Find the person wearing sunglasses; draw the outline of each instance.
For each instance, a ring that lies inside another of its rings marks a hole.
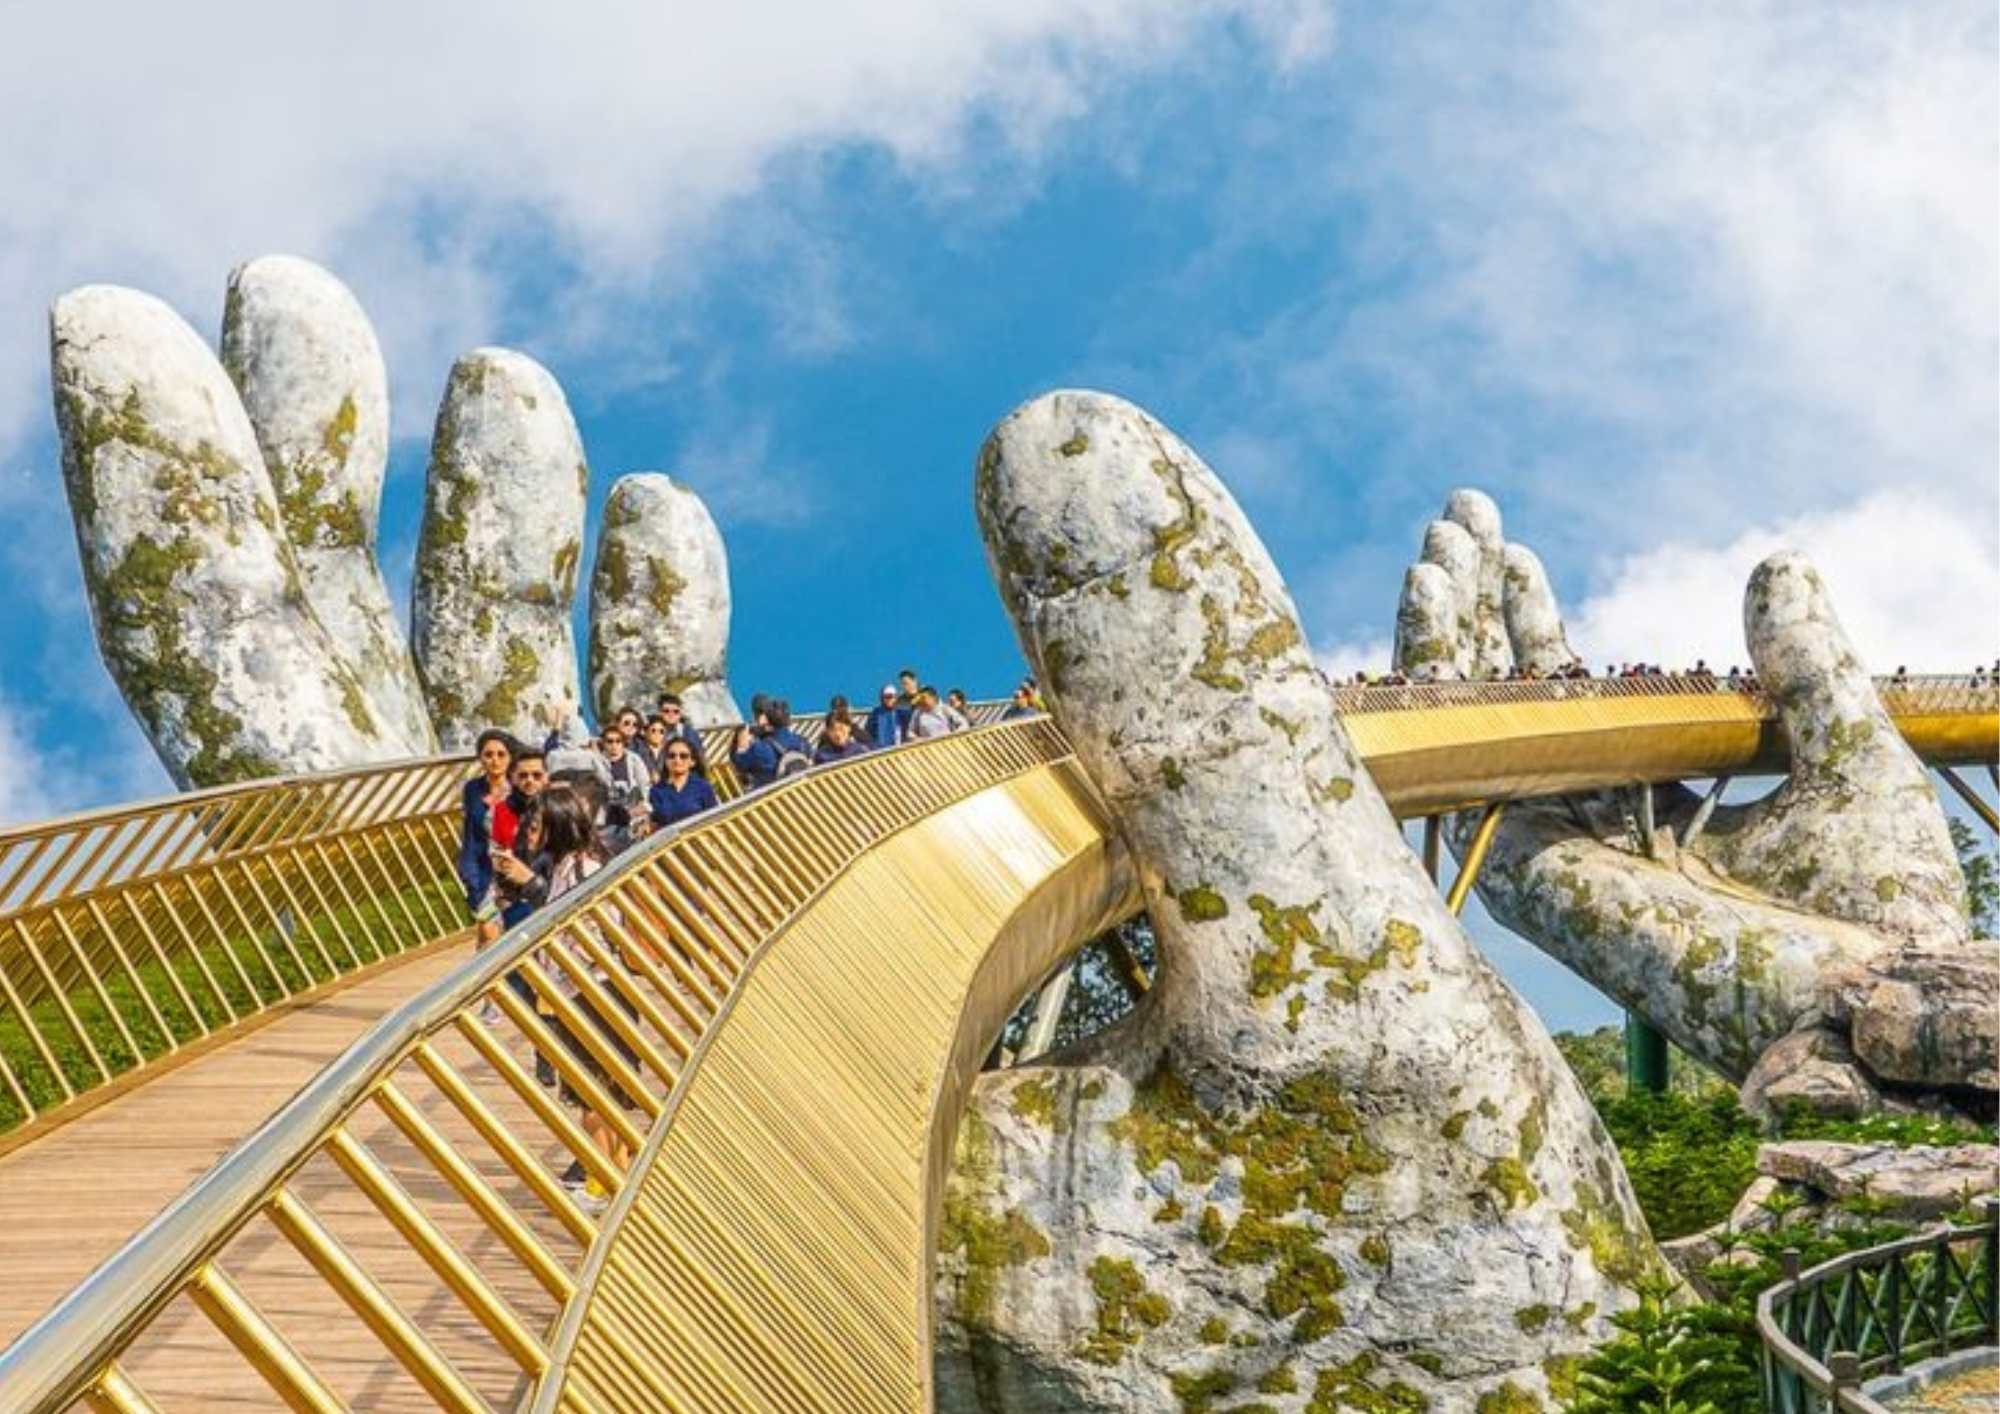
[[[648,798],[653,828],[664,828],[717,805],[718,799],[711,784],[694,770],[695,758],[694,748],[687,741],[675,739],[669,742],[663,753],[664,776],[652,785]]]
[[[686,719],[681,698],[676,694],[670,692],[661,694],[657,706],[657,719],[663,722],[666,728],[665,741],[684,740],[695,750],[697,772],[702,769],[702,746],[700,734]]]

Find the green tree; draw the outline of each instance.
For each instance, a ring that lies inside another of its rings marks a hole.
[[[2000,934],[2000,846],[1990,843],[1982,847],[1973,828],[1965,820],[1953,817],[1948,823],[1966,883],[1968,910],[1977,935],[1990,938]]]

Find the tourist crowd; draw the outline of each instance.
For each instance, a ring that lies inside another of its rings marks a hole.
[[[461,842],[456,866],[481,950],[543,905],[582,884],[617,853],[658,829],[671,827],[718,805],[700,735],[686,720],[678,694],[662,693],[652,714],[623,707],[591,737],[573,705],[544,709],[545,738],[527,743],[496,727],[483,731],[476,741],[477,774],[463,786]],[[818,742],[810,743],[794,729],[790,705],[780,697],[754,696],[750,721],[735,730],[726,755],[744,790],[757,790],[810,768],[970,729],[966,694],[955,688],[942,695],[907,668],[859,716],[844,695],[831,698]],[[567,1028],[546,995],[517,968],[506,984],[615,1103],[630,1109],[631,1101],[589,1049]],[[609,1122],[565,1081],[547,1056],[536,1054],[535,1076],[580,1114],[582,1126],[608,1165],[621,1170],[632,1157]],[[549,967],[541,986],[555,989],[630,1065],[636,1055],[561,968]],[[579,1159],[563,1177],[563,1184],[588,1211],[602,1206],[607,1192]],[[1032,678],[1016,686],[1002,719],[1032,716],[1044,709]],[[623,987],[610,984],[596,961],[579,952],[573,965],[595,974],[603,992],[632,1012]],[[503,1008],[488,1001],[481,1020],[497,1024]],[[620,956],[616,945],[599,947],[599,953]]]
[[[1754,692],[1762,690],[1757,672],[1733,665],[1720,677],[1700,658],[1693,667],[1671,672],[1657,663],[1631,662],[1606,665],[1602,679],[1674,678],[1727,690]],[[1464,680],[1488,682],[1506,682],[1593,679],[1590,667],[1579,659],[1553,671],[1544,672],[1516,664],[1503,673],[1492,670]],[[1411,686],[1415,681],[1403,671],[1393,669],[1382,674],[1358,669],[1346,685],[1359,686]],[[1991,666],[1976,666],[1968,677],[1969,686],[1978,687],[2000,682],[2000,659]],[[1908,668],[1899,666],[1888,680],[1891,687],[1905,686],[1909,680]]]

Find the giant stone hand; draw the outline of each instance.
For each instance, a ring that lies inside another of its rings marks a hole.
[[[1140,870],[1162,958],[1159,981],[1132,1014],[1058,1065],[985,1076],[965,1124],[944,1235],[942,1406],[986,1411],[1223,1408],[1225,1396],[1267,1409],[1538,1407],[1655,1258],[1613,1147],[1536,1019],[1473,948],[1410,853],[1348,740],[1275,566],[1221,482],[1190,449],[1139,409],[1102,394],[1062,392],[1034,400],[999,425],[980,457],[976,505],[997,581],[1058,721],[1107,799]]]
[[[1744,620],[1749,654],[1764,688],[1774,696],[1793,753],[1788,777],[1765,798],[1717,809],[1679,784],[1654,789],[1654,848],[1631,839],[1626,802],[1617,794],[1513,806],[1504,817],[1478,882],[1491,914],[1663,1031],[1685,1050],[1745,1087],[1753,1105],[1799,1101],[1850,1114],[1894,1099],[1990,1111],[1999,1077],[1992,1020],[2000,994],[2000,946],[1969,937],[1965,884],[1942,809],[1924,767],[1897,732],[1838,621],[1821,577],[1802,556],[1782,552],[1758,565],[1746,590]],[[1461,490],[1426,532],[1422,557],[1407,575],[1397,625],[1397,665],[1415,679],[1502,676],[1514,663],[1546,675],[1573,662],[1545,573],[1530,553],[1504,541],[1492,501]]]
[[[106,665],[174,780],[189,787],[462,749],[487,724],[539,739],[537,712],[550,702],[582,702],[571,623],[589,478],[580,438],[557,381],[528,357],[502,349],[474,350],[454,367],[437,421],[417,567],[411,650],[401,635],[375,555],[376,527],[389,441],[387,379],[376,338],[356,299],[333,275],[301,259],[266,256],[231,274],[220,360],[176,313],[147,294],[103,285],[66,293],[52,309],[52,362],[64,471],[94,623]],[[701,725],[736,718],[724,671],[730,598],[721,540],[698,497],[648,472],[612,487],[613,525],[598,556],[591,622],[592,693],[600,712],[676,687]]]

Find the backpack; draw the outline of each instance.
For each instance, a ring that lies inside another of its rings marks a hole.
[[[812,763],[808,755],[795,749],[780,749],[773,780],[781,780],[799,774],[809,769]]]

